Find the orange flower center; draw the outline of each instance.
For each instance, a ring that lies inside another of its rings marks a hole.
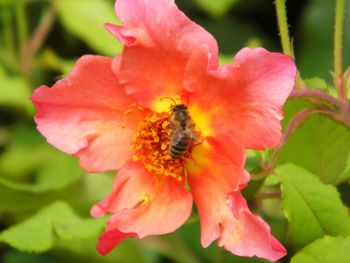
[[[192,140],[189,144],[188,147],[180,157],[174,159],[170,154],[172,126],[171,119],[170,121],[171,115],[168,113],[162,112],[164,113],[154,113],[146,118],[141,122],[139,124],[137,132],[135,134],[131,147],[135,152],[133,159],[143,162],[147,170],[152,173],[159,176],[165,175],[166,176],[170,176],[180,181],[184,180],[185,172],[184,168],[190,156],[193,146]]]

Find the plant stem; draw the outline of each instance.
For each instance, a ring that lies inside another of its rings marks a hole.
[[[293,54],[291,46],[291,42],[289,36],[287,20],[285,0],[276,0],[275,4],[276,8],[278,24],[281,41],[282,45],[283,53],[291,56],[294,57]]]
[[[33,58],[39,50],[43,44],[49,32],[52,27],[55,17],[55,11],[52,6],[49,9],[45,10],[43,14],[40,22],[38,26],[30,38],[24,45],[21,51],[21,68],[24,75],[30,83],[30,78],[33,65]]]
[[[304,98],[309,99],[312,103],[316,100],[326,102],[331,105],[334,106],[343,112],[348,112],[349,115],[350,113],[350,109],[348,104],[342,102],[336,98],[327,93],[321,91],[302,88],[303,89],[293,90],[289,97],[290,98]]]
[[[286,0],[276,0],[275,3],[277,16],[279,31],[280,34],[283,53],[292,57],[295,59],[294,54],[294,52],[291,45],[291,41],[289,35],[287,20],[286,7]],[[296,79],[295,88],[297,89],[301,88],[304,84],[304,83],[299,72],[297,72]]]
[[[342,123],[347,126],[348,129],[350,129],[350,108],[349,104],[345,101],[340,100],[324,92],[314,90],[304,89],[294,90],[291,94],[289,98],[296,98],[298,97],[307,99],[317,106],[319,104],[325,104],[321,102],[326,102],[332,106],[328,110],[322,109],[319,110],[319,113],[327,116],[332,118],[337,121]],[[318,104],[314,102],[317,100]],[[337,109],[333,109],[334,106]]]
[[[335,15],[335,24],[334,45],[334,69],[335,77],[341,76],[342,72],[342,40],[343,32],[344,16],[345,4],[345,0],[337,0],[336,4]]]
[[[312,114],[320,112],[318,111],[320,110],[306,108],[300,111],[296,114],[293,117],[287,125],[280,141],[279,145],[274,149],[267,167],[268,167],[267,171],[272,171],[274,168],[276,164],[281,153],[282,148],[291,134],[304,122],[306,118]]]
[[[6,6],[2,6],[0,11],[0,15],[1,21],[3,24],[3,31],[0,37],[1,37],[2,43],[1,43],[4,47],[4,49],[1,49],[1,59],[0,61],[3,60],[7,62],[14,70],[18,69],[18,62],[17,54],[15,48],[13,29],[14,28],[12,19],[13,17],[13,7],[8,5]]]
[[[287,125],[285,129],[279,144],[273,151],[270,159],[268,163],[262,167],[263,171],[257,174],[251,174],[253,180],[259,180],[271,173],[272,173],[277,163],[284,145],[287,141],[290,135],[296,131],[304,122],[310,115],[317,114],[323,115],[332,118],[332,119],[345,125],[350,130],[350,112],[348,111],[339,113],[328,109],[324,109],[306,108],[296,113]],[[311,91],[310,89],[306,91]]]
[[[255,180],[259,180],[269,174],[273,171],[276,164],[281,153],[283,147],[289,137],[305,120],[309,115],[320,112],[318,111],[320,110],[307,108],[302,110],[295,114],[286,127],[279,143],[279,144],[273,151],[270,159],[266,166],[263,169],[263,171],[257,174],[252,174],[252,179]]]
[[[338,92],[339,98],[343,100],[346,100],[347,94],[346,90],[343,84],[342,71],[342,42],[343,32],[344,18],[345,4],[345,0],[337,0],[336,2],[335,15],[335,22],[334,45],[334,84],[336,85]]]
[[[18,34],[18,35],[20,50],[24,46],[27,40],[28,36],[28,32],[27,19],[26,15],[25,8],[26,1],[17,0],[15,1],[16,19]]]
[[[43,15],[40,24],[33,34],[30,40],[28,47],[28,51],[33,55],[38,52],[38,51],[44,42],[53,24],[55,17],[55,11],[53,8],[49,8],[51,9],[46,10]]]
[[[311,115],[315,114],[319,114],[327,116],[339,122],[341,122],[349,128],[350,128],[350,117],[345,114],[341,114],[330,110],[322,109],[318,109],[308,108],[300,111],[296,114],[294,116],[291,120],[286,127],[279,144],[274,150],[271,156],[271,158],[267,166],[267,171],[272,171],[276,164],[280,155],[282,148],[291,134]]]

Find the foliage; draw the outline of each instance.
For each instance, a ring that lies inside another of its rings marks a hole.
[[[335,236],[342,235],[350,235],[350,220],[347,209],[342,203],[339,194],[334,186],[324,185],[317,177],[303,169],[293,164],[288,164],[277,168],[275,172],[281,182],[282,202],[283,209],[289,222],[289,233],[293,242],[297,246],[303,246],[325,235],[331,235]]]
[[[316,241],[307,246],[293,257],[291,263],[297,263],[308,262],[313,263],[320,262],[329,263],[333,262],[346,263],[348,260],[348,255],[347,251],[349,251],[350,247],[350,241],[349,237],[326,237]]]
[[[67,29],[68,30],[75,35],[80,38],[99,53],[113,56],[117,54],[121,51],[121,45],[118,45],[113,36],[106,31],[101,25],[106,21],[113,23],[119,23],[110,5],[107,1],[93,0],[86,1],[80,0],[73,1],[69,0],[63,0],[56,2],[60,20]]]
[[[89,219],[83,220],[77,217],[67,204],[60,202],[56,202],[47,207],[43,208],[40,212],[34,215],[20,224],[7,229],[0,234],[0,240],[7,243],[16,249],[29,252],[44,252],[54,247],[55,239],[57,238],[70,241],[76,239],[87,239],[90,237],[96,236],[102,228],[105,220],[97,220]]]

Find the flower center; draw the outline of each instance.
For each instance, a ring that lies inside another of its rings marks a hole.
[[[135,151],[133,159],[143,162],[147,170],[152,173],[159,176],[163,175],[172,177],[180,181],[184,180],[185,174],[184,167],[190,156],[193,146],[194,146],[192,140],[189,140],[188,145],[181,154],[175,158],[170,153],[170,148],[172,147],[173,125],[171,121],[171,115],[168,113],[162,112],[164,113],[154,113],[143,120],[139,124],[137,132],[135,133],[131,148]]]

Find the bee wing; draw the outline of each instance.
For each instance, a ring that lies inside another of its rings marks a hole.
[[[181,130],[177,130],[179,131],[174,132],[174,136],[172,136],[172,144],[175,145],[179,143],[185,136],[186,138],[186,134],[185,131]]]
[[[199,140],[198,139],[198,136],[197,135],[193,129],[193,127],[187,127],[185,131],[185,134],[189,137],[195,141]]]

